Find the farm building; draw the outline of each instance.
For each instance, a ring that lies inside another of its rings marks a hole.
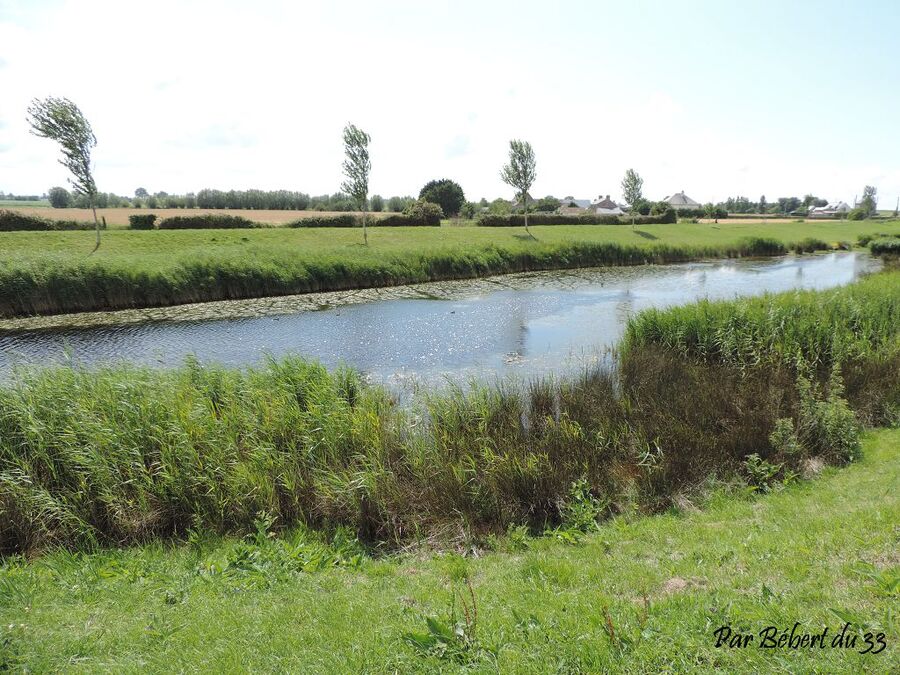
[[[701,208],[701,204],[687,196],[683,190],[682,191],[667,197],[663,200],[671,205],[676,210],[699,209]]]
[[[813,218],[832,218],[839,217],[848,213],[852,209],[846,202],[839,201],[820,207],[814,207],[809,210],[808,217]]]

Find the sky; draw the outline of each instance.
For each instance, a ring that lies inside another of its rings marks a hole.
[[[646,198],[661,199],[681,189],[698,202],[720,201],[734,194],[766,199],[807,194],[851,202],[867,184],[878,187],[880,208],[893,208],[900,192],[900,1],[729,0],[580,2],[478,1],[192,1],[0,0],[0,192],[37,195],[68,179],[53,142],[29,135],[25,109],[34,97],[68,96],[90,120],[98,140],[93,156],[98,189],[130,196],[137,187],[178,194],[203,189],[291,189],[313,194],[335,193],[341,184],[342,128],[352,122],[371,134],[371,194],[415,195],[428,180],[447,177],[460,182],[469,200],[514,196],[498,177],[513,137],[530,141],[537,157],[537,179],[530,194],[592,198],[608,194],[621,201],[621,178],[628,167],[642,174]]]

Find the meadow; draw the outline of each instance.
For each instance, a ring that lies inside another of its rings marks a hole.
[[[779,254],[805,241],[803,250],[853,244],[861,236],[900,233],[900,221],[882,221],[748,224],[739,222],[652,225],[552,226],[531,227],[535,240],[517,228],[448,227],[434,228],[372,228],[369,247],[362,245],[361,231],[352,228],[147,231],[111,230],[104,233],[101,248],[92,254],[94,235],[90,232],[0,232],[0,317],[142,307],[392,285],[532,270],[601,265],[677,262],[700,258]]]

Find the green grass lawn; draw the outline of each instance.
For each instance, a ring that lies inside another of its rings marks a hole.
[[[173,256],[202,255],[206,256],[229,255],[279,256],[286,252],[302,257],[324,254],[359,260],[387,255],[418,254],[440,250],[470,250],[492,246],[518,250],[565,242],[605,242],[646,245],[723,246],[748,236],[776,238],[786,244],[812,237],[831,243],[841,241],[855,243],[859,235],[881,233],[900,234],[900,221],[825,222],[746,224],[724,221],[719,224],[677,224],[645,225],[632,229],[630,225],[572,226],[540,226],[530,228],[539,241],[529,239],[522,228],[445,227],[439,228],[371,228],[369,235],[370,247],[363,247],[361,230],[349,228],[292,229],[149,231],[111,230],[103,233],[102,247],[85,263],[137,257],[147,266],[165,267],[175,263]],[[94,247],[94,233],[90,231],[64,232],[12,232],[0,234],[0,253],[22,260],[39,259],[48,254],[80,262]]]
[[[619,517],[573,545],[549,536],[533,539],[518,535],[501,539],[492,553],[431,555],[422,553],[382,560],[343,555],[345,567],[335,568],[331,558],[319,571],[292,571],[269,564],[273,542],[262,533],[256,539],[203,541],[174,548],[160,546],[84,555],[55,553],[31,562],[9,561],[0,569],[0,667],[33,671],[128,672],[408,672],[412,671],[541,672],[897,672],[900,667],[897,618],[900,535],[900,429],[868,433],[862,461],[767,495],[751,496],[741,487],[714,491],[700,512],[687,504],[682,512],[635,519]],[[797,633],[820,633],[827,626],[826,649],[759,649],[759,632],[770,625],[789,632],[798,621]],[[756,638],[747,649],[716,648],[714,631],[723,625]],[[856,636],[855,648],[831,648],[831,641],[847,620],[853,623],[846,635]],[[866,633],[882,634],[887,646],[880,654],[863,654]],[[461,636],[444,635],[454,598]],[[316,568],[314,555],[289,569]],[[466,579],[470,581],[477,607],[475,618]]]

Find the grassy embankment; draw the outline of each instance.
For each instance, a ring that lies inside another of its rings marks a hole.
[[[272,515],[280,528],[300,523],[329,532],[343,526],[368,543],[390,547],[423,538],[478,539],[522,524],[537,531],[571,520],[569,504],[584,498],[600,515],[664,509],[711,478],[744,475],[759,483],[801,471],[809,459],[843,464],[856,456],[856,416],[870,425],[895,421],[900,407],[900,272],[875,275],[848,287],[819,292],[800,292],[642,314],[632,321],[618,371],[592,370],[573,380],[533,382],[522,386],[487,386],[429,397],[411,410],[397,407],[382,388],[365,386],[353,372],[332,373],[294,358],[245,372],[189,364],[171,372],[120,366],[93,372],[63,368],[29,371],[0,391],[0,552],[36,551],[56,545],[78,548],[138,543],[157,538],[183,537],[193,530],[222,533],[251,531],[260,511]],[[843,385],[831,374],[838,363]]]
[[[0,665],[14,670],[92,672],[438,672],[820,672],[889,673],[900,669],[896,607],[900,569],[896,523],[900,521],[900,429],[867,434],[863,441],[862,461],[841,470],[826,469],[820,477],[758,498],[737,486],[724,486],[702,504],[703,512],[675,511],[649,518],[616,518],[573,545],[551,538],[510,537],[477,558],[452,555],[371,559],[346,547],[336,552],[316,544],[314,537],[295,531],[287,548],[268,537],[196,540],[191,546],[153,546],[85,555],[55,553],[30,563],[12,559],[0,567]],[[827,649],[760,649],[758,632],[771,624],[789,632],[797,621],[799,633],[827,633]],[[748,649],[716,649],[713,630],[725,626],[758,636]],[[438,633],[452,626],[453,595],[462,637],[416,639],[416,634],[429,634],[428,618]],[[878,654],[862,654],[866,632],[884,632],[887,649]],[[854,622],[847,634],[857,636],[855,649],[829,647],[846,620]],[[477,603],[477,617],[467,627],[459,596],[469,602],[468,578]]]
[[[532,240],[516,228],[449,227],[372,229],[369,247],[361,246],[361,232],[351,229],[305,229],[166,231],[111,231],[104,233],[101,248],[92,255],[92,232],[10,232],[0,234],[0,317],[153,306],[401,284],[530,270],[610,264],[683,261],[705,257],[776,254],[802,240],[813,239],[830,244],[855,241],[861,235],[900,233],[900,222],[746,223],[647,225],[634,230],[629,226],[552,226],[532,228],[538,240]]]

